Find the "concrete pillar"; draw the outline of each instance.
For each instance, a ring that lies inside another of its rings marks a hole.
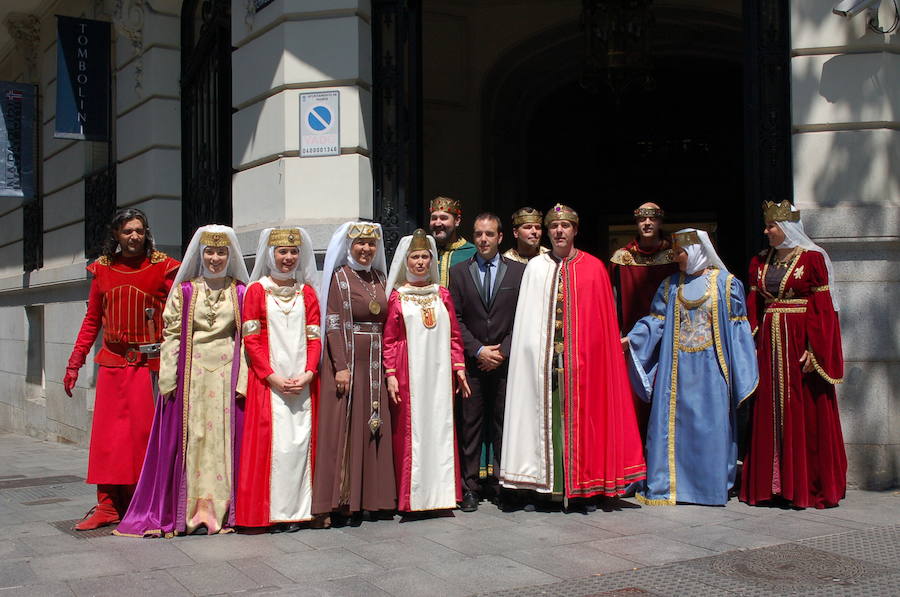
[[[806,231],[828,251],[834,263],[840,303],[846,378],[837,391],[849,461],[848,479],[852,485],[874,488],[889,487],[900,482],[900,400],[896,397],[900,381],[900,312],[896,299],[900,291],[900,149],[900,40],[896,33],[887,37],[867,29],[865,13],[849,20],[831,14],[831,4],[813,0],[791,1],[792,54],[791,58],[794,188],[796,204],[802,210]],[[893,5],[883,1],[879,18],[886,27],[894,20]]]

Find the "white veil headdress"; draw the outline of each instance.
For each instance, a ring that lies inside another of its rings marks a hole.
[[[357,225],[374,226],[378,233],[376,253],[369,268],[362,268],[367,270],[374,269],[379,273],[382,280],[387,277],[386,257],[383,239],[382,228],[380,224],[371,222],[359,222],[351,221],[343,224],[336,230],[330,241],[326,252],[318,294],[320,303],[322,321],[323,341],[325,336],[326,325],[325,321],[327,313],[328,298],[333,272],[344,265],[349,263],[350,258],[349,251],[353,241],[348,235],[351,226]],[[385,288],[389,293],[389,288]]]
[[[802,219],[795,222],[789,221],[774,221],[785,234],[785,240],[775,248],[793,248],[798,246],[806,250],[814,251],[822,254],[827,268],[829,289],[832,299],[833,307],[835,311],[839,311],[839,305],[836,290],[833,265],[831,260],[826,251],[810,239],[810,238],[805,232]],[[790,211],[795,212],[799,211],[793,204]]]
[[[170,294],[184,282],[206,274],[202,262],[202,253],[207,245],[202,244],[203,233],[222,234],[228,238],[228,262],[221,275],[213,277],[229,276],[246,284],[250,278],[245,265],[240,245],[233,229],[227,226],[213,224],[200,227],[195,232],[186,250],[181,264],[174,280]]]
[[[407,276],[407,271],[406,260],[413,234],[401,238],[392,260],[390,271],[388,278],[387,289],[388,295],[394,289],[404,284],[408,281]],[[428,240],[432,257],[431,265],[429,271],[430,282],[435,283],[439,280],[437,250],[435,240],[431,235],[427,235]]]
[[[300,231],[299,254],[297,265],[293,271],[287,274],[276,273],[274,277],[286,276],[295,278],[300,283],[315,286],[317,279],[317,272],[312,244],[309,234],[302,228],[292,226]],[[267,228],[261,231],[256,253],[256,260],[250,276],[250,281],[256,281],[266,276],[270,276],[275,269],[274,254],[275,247],[268,245],[269,237],[274,228]]]
[[[686,268],[686,274],[693,274],[708,267],[715,267],[726,274],[728,274],[727,268],[718,255],[710,240],[708,233],[702,230],[690,228],[678,230],[675,234],[695,232],[700,241],[700,244],[693,244],[682,247],[688,255],[688,260]]]

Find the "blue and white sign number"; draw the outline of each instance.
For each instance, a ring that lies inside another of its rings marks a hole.
[[[311,157],[332,156],[340,154],[339,114],[339,90],[305,93],[300,93],[300,157]]]

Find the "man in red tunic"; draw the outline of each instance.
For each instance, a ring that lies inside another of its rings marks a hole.
[[[86,268],[93,276],[86,314],[69,360],[63,382],[66,392],[70,397],[82,367],[102,327],[103,333],[102,346],[94,358],[99,367],[96,380],[96,394],[90,446],[87,483],[97,484],[97,503],[76,526],[75,530],[89,530],[116,523],[125,513],[140,474],[154,413],[153,376],[158,371],[163,307],[180,263],[155,249],[145,213],[137,209],[128,208],[117,211],[110,225],[110,234],[104,246],[102,256]]]
[[[658,204],[648,202],[639,206],[634,212],[638,235],[624,247],[616,251],[610,260],[610,273],[615,291],[620,328],[623,336],[630,332],[637,321],[649,314],[652,300],[661,282],[671,275],[679,271],[678,264],[674,262],[674,254],[670,238],[662,230],[664,211]],[[634,401],[641,438],[645,438],[650,409],[650,405],[635,396]]]
[[[529,489],[545,495],[559,496],[569,508],[568,500],[623,495],[629,484],[645,478],[646,470],[620,341],[614,301],[606,268],[599,259],[574,247],[579,221],[576,211],[558,203],[545,217],[552,252],[534,257],[524,271],[517,305],[510,352],[500,477],[501,484],[508,489]],[[582,500],[575,508],[592,510],[594,504]]]

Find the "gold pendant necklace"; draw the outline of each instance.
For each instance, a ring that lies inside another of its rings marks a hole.
[[[208,285],[204,284],[206,291],[204,298],[204,303],[207,309],[206,310],[205,318],[210,328],[212,328],[216,320],[218,313],[219,303],[224,299],[224,289],[220,289],[216,291],[212,290]],[[216,293],[214,299],[212,293]]]
[[[373,315],[378,315],[381,311],[381,306],[377,299],[376,281],[380,281],[375,272],[371,272],[373,279],[371,283],[371,291],[364,280],[359,275],[352,267],[350,269],[359,281],[371,299],[368,305],[369,312]]]

